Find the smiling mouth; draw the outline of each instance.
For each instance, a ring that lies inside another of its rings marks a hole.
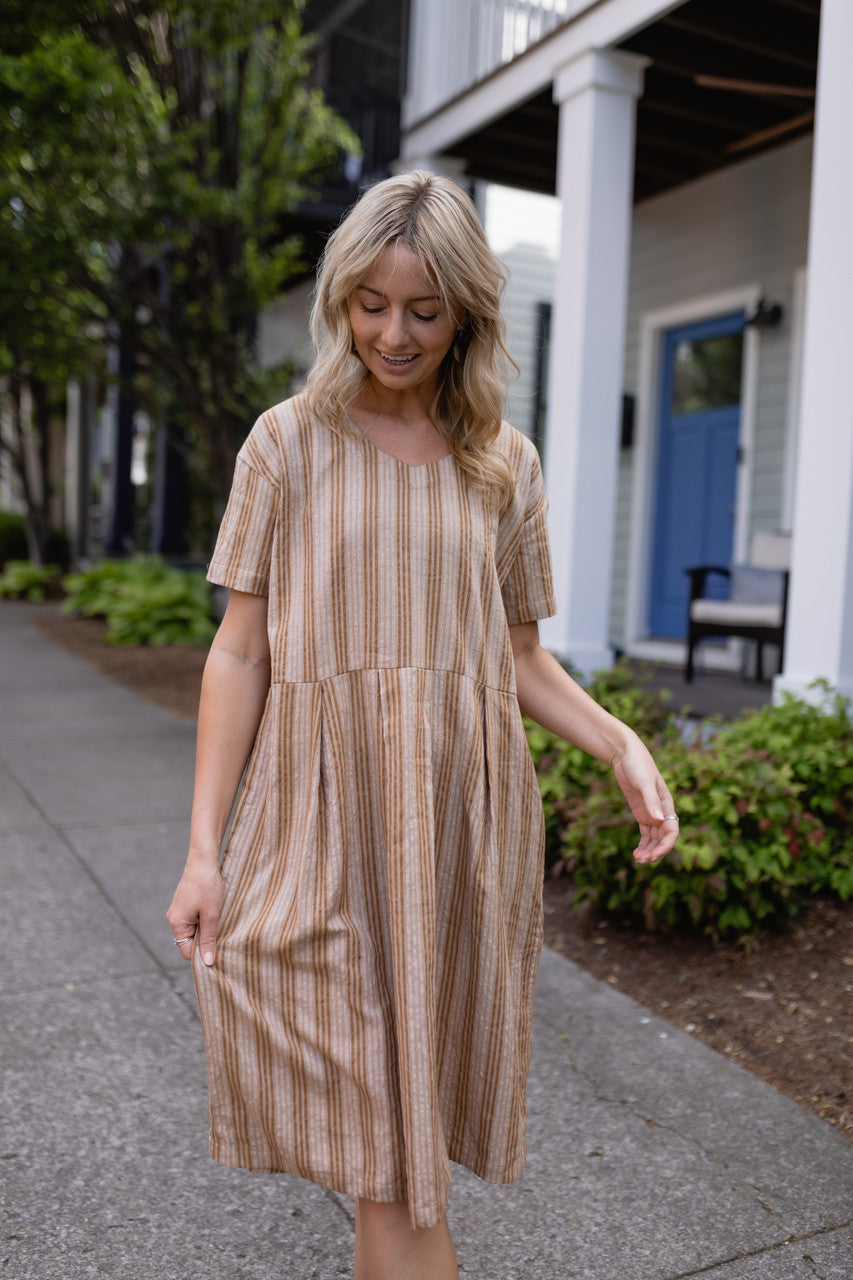
[[[412,363],[417,357],[417,355],[399,356],[394,356],[377,349],[382,359],[390,363],[402,366]]]

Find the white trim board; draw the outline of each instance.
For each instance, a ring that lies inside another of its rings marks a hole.
[[[640,643],[648,641],[647,615],[651,573],[654,482],[657,453],[661,350],[663,335],[667,330],[739,310],[752,313],[761,296],[760,285],[748,285],[738,289],[701,297],[673,306],[644,313],[640,320],[639,360],[628,575],[628,597],[623,647],[632,655]],[[738,469],[734,539],[735,559],[745,559],[748,538],[756,412],[759,336],[753,328],[746,328],[744,338],[740,430],[739,440],[743,459]]]
[[[790,318],[790,334],[788,404],[782,498],[780,517],[780,528],[786,530],[793,529],[793,519],[796,479],[796,459],[799,434],[802,367],[807,267],[801,267],[794,271]]]

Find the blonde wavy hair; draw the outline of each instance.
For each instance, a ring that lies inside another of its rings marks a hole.
[[[311,323],[316,358],[307,380],[308,401],[321,420],[341,434],[353,430],[347,411],[362,390],[369,373],[354,350],[349,315],[349,300],[387,247],[401,243],[418,257],[448,312],[458,319],[462,329],[440,367],[436,392],[430,410],[431,420],[451,444],[458,466],[477,487],[493,496],[501,508],[511,500],[513,483],[507,462],[496,447],[510,368],[517,368],[507,348],[501,298],[506,279],[505,270],[488,245],[472,200],[455,182],[435,174],[415,170],[387,179],[368,189],[329,238],[318,273]]]

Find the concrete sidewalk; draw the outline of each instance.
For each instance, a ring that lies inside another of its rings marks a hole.
[[[29,625],[29,608],[0,602],[0,952],[3,1072],[0,1087],[0,1276],[14,1280],[324,1280],[351,1275],[352,1203],[296,1179],[257,1176],[218,1167],[207,1156],[206,1085],[203,1050],[188,970],[177,956],[164,914],[184,858],[193,761],[193,729],[48,643]],[[530,1089],[529,1162],[517,1184],[494,1188],[456,1170],[449,1214],[463,1276],[483,1280],[682,1280],[849,1280],[853,1275],[853,1148],[830,1126],[553,953],[544,954],[537,1000],[537,1024]]]

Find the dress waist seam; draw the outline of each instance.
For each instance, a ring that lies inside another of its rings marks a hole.
[[[395,665],[355,667],[307,680],[295,680],[273,677],[269,687],[290,687],[320,685],[348,676],[364,673],[422,671],[438,675],[450,675],[475,685],[480,688],[508,696],[517,697],[517,690],[514,686],[509,688],[497,685],[451,668],[429,667],[414,665]]]

